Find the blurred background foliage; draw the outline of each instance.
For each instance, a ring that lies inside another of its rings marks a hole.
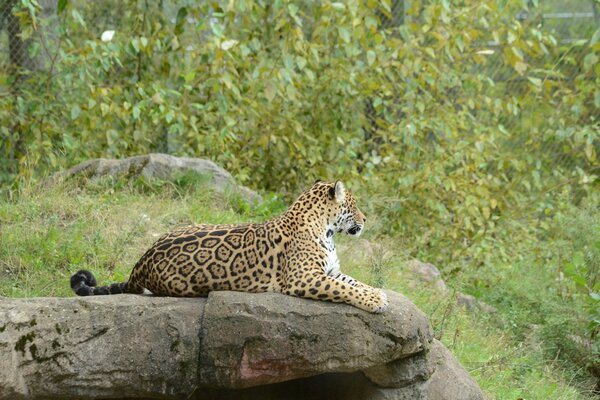
[[[212,158],[250,187],[293,194],[317,178],[341,178],[367,193],[376,193],[370,208],[386,217],[386,229],[414,238],[414,252],[426,254],[436,247],[443,263],[468,257],[480,264],[499,254],[507,256],[516,230],[532,239],[557,210],[558,192],[578,203],[596,186],[600,95],[599,77],[600,32],[594,23],[577,25],[576,38],[556,36],[556,29],[544,29],[543,8],[535,1],[509,0],[468,1],[249,1],[210,2],[137,0],[90,2],[71,0],[3,0],[20,29],[5,57],[0,75],[1,179],[5,184],[34,171],[51,171],[94,157],[120,157],[153,151]]]
[[[256,189],[278,192],[289,199],[317,178],[342,179],[358,193],[368,213],[377,214],[376,232],[397,238],[406,255],[437,263],[449,279],[497,305],[525,295],[521,303],[537,314],[566,301],[578,314],[584,316],[579,324],[565,325],[565,318],[549,323],[548,339],[585,325],[587,337],[596,340],[600,319],[600,238],[598,172],[600,122],[600,5],[597,0],[349,0],[342,1],[240,0],[231,1],[151,0],[0,0],[0,191],[9,198],[23,180],[34,180],[92,157],[119,157],[152,152],[210,158],[234,174],[241,183]],[[527,265],[537,268],[529,290],[519,282]],[[522,286],[495,287],[508,278]],[[592,355],[597,358],[599,345],[594,341]]]

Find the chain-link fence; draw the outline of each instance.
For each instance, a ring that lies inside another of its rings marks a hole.
[[[0,0],[0,69],[14,71],[38,70],[46,68],[58,51],[57,44],[60,36],[56,17],[60,7],[64,7],[67,1],[51,0],[26,1],[14,0]],[[536,21],[543,30],[553,32],[561,43],[571,43],[588,39],[600,26],[600,16],[598,3],[594,0],[529,0],[530,7],[507,17],[520,21]],[[382,28],[398,27],[408,20],[419,20],[417,16],[410,12],[413,0],[395,0],[390,2],[389,13],[379,14]],[[172,14],[171,19],[174,25],[179,2],[161,2],[164,12]],[[493,52],[498,43],[490,42],[483,51]],[[34,13],[38,21],[43,21],[42,25],[31,20],[30,10]],[[124,4],[115,4],[116,9],[123,9]],[[107,15],[104,23],[110,24],[110,15]],[[190,19],[190,23],[195,23],[195,19]],[[305,6],[307,2],[299,2]]]
[[[41,0],[37,2],[23,2],[15,0],[1,0],[0,5],[0,67],[15,75],[27,71],[39,71],[48,67],[48,62],[55,58],[58,50],[55,43],[58,37],[57,20],[56,16],[58,0]],[[31,14],[44,23],[38,24],[30,19]]]

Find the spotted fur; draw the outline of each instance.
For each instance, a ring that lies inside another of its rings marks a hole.
[[[347,303],[367,311],[381,313],[388,307],[385,293],[341,273],[333,239],[335,234],[342,232],[358,237],[364,228],[365,218],[351,193],[345,189],[341,182],[331,183],[319,181],[300,196],[284,214],[266,222],[258,224],[220,225],[198,225],[179,228],[161,237],[137,262],[127,282],[98,287],[92,274],[88,271],[79,271],[71,277],[71,287],[80,296],[122,293],[133,293],[140,294],[146,289],[156,295],[182,297],[206,296],[211,290],[230,290],[252,292],[278,292],[305,298]]]

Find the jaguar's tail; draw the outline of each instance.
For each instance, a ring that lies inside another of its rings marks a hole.
[[[131,293],[128,290],[128,282],[115,283],[105,286],[96,286],[97,284],[95,277],[90,271],[84,270],[79,270],[78,272],[71,276],[70,283],[71,287],[76,294],[80,296],[103,295],[108,295],[124,293]]]

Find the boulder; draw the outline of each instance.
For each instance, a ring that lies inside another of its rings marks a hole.
[[[448,294],[448,288],[441,275],[439,269],[432,264],[422,262],[418,260],[411,260],[406,264],[411,275],[417,279],[419,283],[423,283],[428,286],[436,292],[440,294]],[[456,304],[470,313],[482,312],[488,314],[496,314],[498,309],[484,302],[479,300],[473,296],[459,292],[456,292]]]
[[[370,314],[349,305],[315,301],[271,293],[255,294],[223,291],[210,293],[208,298],[183,299],[128,295],[69,298],[0,299],[0,399],[135,398],[178,399],[255,399],[335,398],[354,399],[484,399],[482,392],[442,344],[433,340],[431,328],[425,316],[404,296],[388,290],[389,308],[384,314]],[[456,393],[472,393],[471,397],[457,397]]]
[[[395,360],[389,363],[374,366],[363,371],[370,381],[381,387],[402,388],[419,381],[427,381],[435,371],[435,366],[431,351],[424,351],[411,357]]]
[[[66,178],[79,177],[95,179],[105,176],[133,178],[141,176],[147,179],[155,179],[168,180],[179,174],[191,171],[211,177],[211,188],[218,193],[229,191],[237,192],[248,201],[260,200],[260,196],[255,192],[243,186],[237,185],[231,174],[211,161],[197,158],[179,157],[157,153],[137,156],[121,159],[92,159],[79,164],[58,175]]]
[[[405,297],[397,293],[388,291],[389,308],[384,314],[377,316],[347,305],[327,303],[270,293],[257,295],[235,292],[212,292],[205,310],[202,326],[203,336],[200,364],[200,377],[202,382],[214,387],[237,388],[254,386],[290,380],[324,373],[357,371],[417,354],[427,349],[432,339],[432,330],[426,317]]]
[[[424,379],[418,379],[398,389],[376,387],[372,388],[368,399],[379,400],[482,400],[486,398],[477,384],[443,344],[434,339],[424,361],[427,365],[432,374]],[[397,367],[402,368],[398,363]]]
[[[441,276],[439,269],[432,264],[422,262],[418,260],[412,260],[407,263],[410,272],[420,280],[425,283],[431,287],[436,291],[440,293],[446,293],[448,290],[446,285],[444,281]]]
[[[480,311],[481,312],[489,314],[494,314],[498,312],[496,308],[484,302],[479,300],[473,296],[459,292],[456,296],[456,302],[459,307],[463,307],[467,311],[473,313]]]
[[[78,398],[85,399],[101,397],[111,398],[178,397],[188,395],[196,383],[199,347],[200,323],[206,299],[189,299],[161,298],[149,296],[119,295],[81,298],[42,298],[18,299],[0,298],[0,399],[27,399],[50,398],[55,399]]]
[[[477,400],[485,398],[476,382],[472,379],[464,368],[459,363],[449,350],[439,341],[434,340],[431,349],[431,361],[434,365],[434,372],[431,377],[422,387],[423,399],[446,399]]]

